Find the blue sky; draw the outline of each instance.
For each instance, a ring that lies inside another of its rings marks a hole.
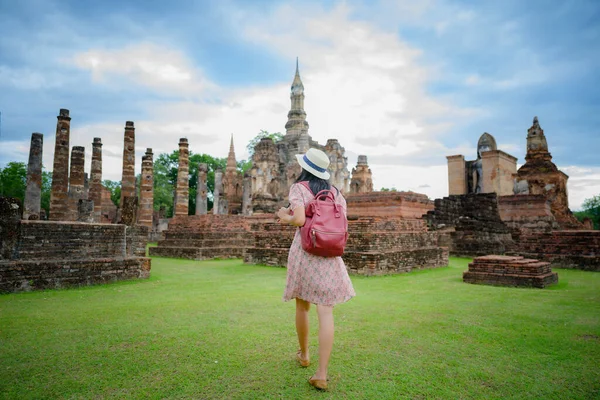
[[[103,1],[22,0],[17,2],[0,2],[0,110],[2,117],[0,144],[0,166],[11,160],[26,161],[31,132],[44,132],[44,164],[51,169],[56,116],[60,108],[69,108],[73,119],[71,145],[85,145],[89,156],[93,136],[102,137],[105,154],[104,178],[119,180],[124,121],[135,120],[138,161],[147,146],[156,153],[174,151],[180,137],[189,137],[191,151],[226,156],[230,134],[234,134],[238,159],[246,158],[245,145],[259,130],[284,131],[296,56],[300,58],[300,70],[306,91],[305,107],[312,137],[322,143],[335,136],[346,149],[351,169],[359,153],[368,155],[376,187],[393,187],[425,193],[433,198],[447,195],[446,155],[460,154],[474,159],[477,140],[484,131],[494,135],[501,149],[524,161],[526,132],[536,114],[539,118],[556,164],[569,175],[570,207],[577,210],[584,198],[600,193],[600,91],[600,3],[594,0],[558,1],[344,1]]]

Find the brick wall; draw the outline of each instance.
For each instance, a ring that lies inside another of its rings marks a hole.
[[[448,250],[437,246],[437,232],[427,232],[427,227],[423,220],[417,219],[409,219],[369,217],[361,218],[352,217],[349,221],[349,237],[343,258],[350,274],[375,275],[406,272],[416,269],[440,267],[448,265]],[[284,226],[275,222],[266,223],[261,222],[250,224],[250,228],[254,238],[254,245],[247,249],[244,259],[245,263],[257,263],[276,266],[286,266],[288,253],[297,228],[289,226]]]
[[[492,255],[491,256],[477,257],[468,265],[468,271],[463,272],[463,281],[467,283],[503,286],[514,286],[543,288],[547,286],[558,282],[558,275],[550,270],[550,263],[521,257],[502,256]]]
[[[165,239],[159,241],[157,247],[150,248],[150,255],[157,256],[195,259],[199,260],[213,258],[243,258],[246,250],[254,242],[249,227],[250,222],[267,219],[272,220],[272,216],[266,216],[247,217],[239,215],[223,215],[205,214],[207,215],[177,216],[170,220],[168,229],[163,232]]]
[[[10,240],[3,240],[0,258],[0,292],[15,292],[42,289],[94,284],[125,279],[150,277],[150,259],[144,257],[147,238],[147,227],[104,224],[92,224],[76,222],[31,220],[15,221],[11,214],[0,210],[0,229],[1,233],[11,232]],[[0,204],[13,204],[0,197]],[[12,207],[3,211],[12,211]]]
[[[539,232],[523,232],[518,243],[518,247],[514,253],[524,256],[550,262],[552,266],[562,268],[569,268],[593,271],[600,271],[600,231],[586,231],[580,230],[566,231]]]
[[[503,254],[513,248],[514,244],[510,230],[502,221],[499,214],[497,199],[495,192],[487,194],[475,194],[455,195],[435,200],[435,209],[427,213],[424,217],[427,221],[430,228],[440,232],[440,245],[449,245],[450,255],[463,256],[479,256],[491,254]]]
[[[349,194],[345,195],[348,209],[347,212],[349,216],[364,217],[374,216],[381,217],[410,218],[419,218],[434,208],[433,203],[426,195],[413,192],[370,192],[372,193],[354,194]]]

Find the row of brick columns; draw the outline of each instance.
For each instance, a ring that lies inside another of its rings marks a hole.
[[[74,146],[69,153],[70,131],[70,114],[68,109],[61,109],[57,118],[56,136],[53,167],[49,220],[57,221],[102,222],[102,142],[100,138],[94,138],[92,145],[92,153],[91,170],[88,189],[85,168],[85,147]],[[139,203],[140,207],[138,220],[138,200],[136,192],[135,169],[135,130],[133,121],[126,121],[124,139],[121,195],[121,222],[132,225],[138,222],[151,228],[153,213],[153,156],[152,149],[148,148],[142,159],[142,177]],[[39,219],[41,210],[43,135],[39,133],[33,133],[31,139],[23,213],[23,219]],[[188,163],[187,140],[181,139],[186,142],[184,155],[186,168]],[[187,180],[184,192],[181,197],[187,198]],[[187,215],[187,201],[185,211]]]

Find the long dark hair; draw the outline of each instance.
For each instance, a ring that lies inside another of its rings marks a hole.
[[[314,195],[323,190],[328,190],[332,187],[327,180],[317,177],[308,171],[304,169],[302,169],[301,175],[297,178],[296,183],[303,181],[307,181],[311,190]]]

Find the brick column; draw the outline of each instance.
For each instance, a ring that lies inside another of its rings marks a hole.
[[[69,163],[70,120],[69,110],[65,109],[61,109],[57,118],[57,124],[52,179],[49,220],[60,221],[65,220],[68,209],[68,187]]]
[[[40,218],[41,198],[42,174],[43,135],[40,133],[32,133],[29,157],[27,175],[27,180],[24,203],[23,214],[23,219],[29,219],[36,220]]]
[[[147,148],[145,155],[142,158],[140,194],[140,208],[138,220],[138,224],[147,226],[151,231],[153,219],[153,154],[151,148]]]
[[[69,208],[67,219],[71,221],[76,221],[78,218],[78,204],[80,199],[84,199],[84,187],[85,179],[84,175],[85,153],[85,148],[81,146],[73,146],[71,153],[71,157],[69,181],[69,190],[68,192]]]
[[[176,195],[175,197],[176,201],[174,215],[188,215],[189,191],[189,159],[188,140],[185,138],[181,138],[179,142],[179,162],[177,180]]]
[[[94,202],[94,207],[93,216],[94,222],[101,222],[102,202],[102,147],[101,138],[94,138],[92,145],[91,175],[91,179],[89,195],[89,199]]]
[[[198,166],[197,189],[196,200],[196,206],[195,215],[203,215],[207,214],[207,183],[206,185],[208,167],[206,163],[200,163]]]
[[[222,183],[223,173],[221,168],[218,168],[215,172],[215,185],[213,193],[213,206],[212,211],[215,215],[219,214],[219,204],[221,200],[222,190]]]
[[[252,177],[249,175],[245,175],[243,181],[242,207],[242,214],[248,216],[252,215]]]
[[[135,133],[134,122],[130,121],[127,121],[125,126],[124,137],[123,162],[121,186],[121,198],[120,207],[122,210],[123,204],[123,197],[136,197],[135,180]]]

